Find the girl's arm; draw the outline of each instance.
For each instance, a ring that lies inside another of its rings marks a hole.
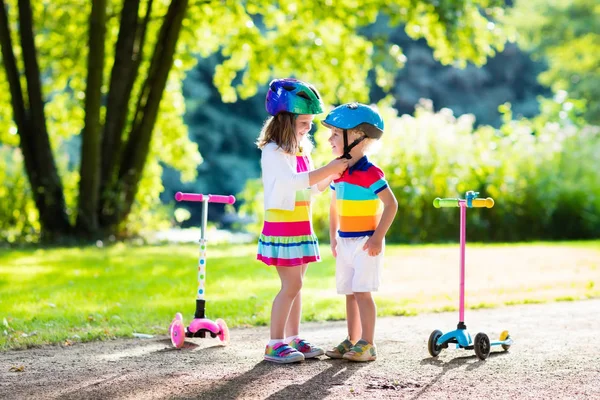
[[[319,182],[315,185],[318,192],[322,192],[329,187],[331,183],[335,180],[340,178],[341,174],[336,174],[328,177],[324,180]]]
[[[330,223],[330,244],[333,256],[337,258],[337,253],[336,249],[337,245],[338,216],[337,209],[337,201],[336,194],[335,190],[332,190],[331,200],[330,205],[330,213],[329,217]]]
[[[265,147],[262,153],[261,162],[263,173],[275,174],[276,178],[287,186],[292,190],[296,191],[304,189],[314,185],[318,182],[325,180],[331,175],[343,172],[347,168],[348,160],[344,159],[335,159],[325,166],[309,172],[303,172],[299,173],[293,170],[290,164],[287,162],[285,154],[272,148]]]

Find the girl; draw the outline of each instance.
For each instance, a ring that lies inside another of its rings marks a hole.
[[[281,288],[273,302],[271,313],[270,340],[265,349],[265,360],[281,363],[297,362],[324,354],[324,350],[311,344],[298,335],[301,316],[301,287],[308,263],[320,260],[317,239],[312,228],[310,194],[322,191],[347,168],[348,159],[335,159],[324,167],[314,170],[309,153],[312,147],[307,135],[311,128],[314,114],[322,113],[322,102],[317,91],[312,85],[293,79],[276,79],[270,83],[266,101],[266,108],[271,117],[265,123],[257,142],[258,147],[262,149],[261,161],[265,211],[263,230],[259,238],[257,259],[277,269],[281,282]]]

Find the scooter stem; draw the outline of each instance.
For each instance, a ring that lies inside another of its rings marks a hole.
[[[460,290],[459,319],[459,328],[464,325],[464,298],[465,276],[465,257],[466,235],[466,209],[467,205],[465,200],[459,200],[460,212]]]

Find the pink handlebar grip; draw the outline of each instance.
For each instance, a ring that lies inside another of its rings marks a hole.
[[[217,203],[234,204],[236,200],[233,195],[213,195],[209,194],[207,195],[191,193],[187,193],[177,192],[175,196],[176,201],[181,202],[181,201],[200,202],[204,201],[204,197],[208,197],[208,202]]]

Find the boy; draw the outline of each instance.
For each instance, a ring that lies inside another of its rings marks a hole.
[[[346,306],[348,337],[337,346],[325,353],[329,358],[342,358],[353,361],[375,361],[377,354],[374,339],[374,332],[376,320],[376,306],[371,293],[378,290],[382,271],[384,250],[384,239],[397,211],[397,202],[384,177],[383,171],[370,162],[365,154],[371,143],[382,136],[384,125],[381,116],[367,105],[352,103],[339,106],[330,112],[322,124],[331,129],[330,143],[334,155],[349,159],[349,168],[330,186],[333,190],[330,208],[330,235],[332,252],[336,260],[336,284],[338,293],[346,295]]]

